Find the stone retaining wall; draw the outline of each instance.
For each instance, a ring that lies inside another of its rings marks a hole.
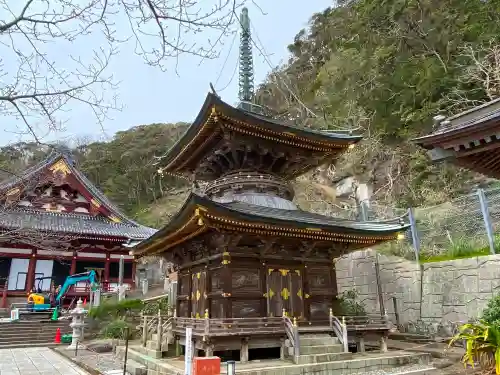
[[[420,320],[432,323],[460,322],[479,317],[482,311],[491,297],[500,291],[500,255],[489,256],[424,264],[420,266],[415,263],[399,258],[379,255],[380,272],[385,308],[390,316],[394,318],[394,308],[393,297],[396,298],[401,325]],[[356,289],[358,293],[360,302],[364,303],[369,312],[376,313],[380,312],[378,300],[375,272],[375,252],[371,250],[366,250],[353,253],[339,260],[336,265],[339,293],[351,289]]]

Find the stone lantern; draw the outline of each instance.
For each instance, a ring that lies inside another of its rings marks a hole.
[[[69,313],[72,315],[72,322],[70,326],[73,330],[72,336],[72,340],[71,344],[67,349],[76,349],[78,344],[83,340],[83,332],[85,323],[84,322],[84,318],[86,311],[83,307],[83,303],[80,298],[77,302],[76,308]]]

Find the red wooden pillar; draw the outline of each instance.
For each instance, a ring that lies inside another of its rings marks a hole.
[[[110,255],[108,252],[106,255],[105,265],[104,276],[104,280],[105,282],[109,282],[110,274]]]
[[[7,308],[7,297],[8,285],[8,281],[6,281],[4,285],[3,293],[2,294],[1,307],[3,308]]]
[[[76,272],[76,261],[77,259],[76,252],[74,252],[72,259],[70,273],[70,275],[74,275]]]
[[[34,285],[35,274],[36,266],[36,250],[33,250],[33,253],[30,258],[27,273],[26,286],[26,290],[28,293],[33,289]]]

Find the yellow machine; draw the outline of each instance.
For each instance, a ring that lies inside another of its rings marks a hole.
[[[32,303],[36,305],[50,303],[50,301],[47,301],[48,297],[48,296],[35,293],[31,293],[28,297],[28,303]]]
[[[41,277],[34,280],[39,282],[37,284],[36,292],[33,292],[28,295],[27,304],[29,309],[33,311],[41,311],[51,309],[49,308],[54,307],[51,301],[51,293],[42,293],[42,286],[43,280],[48,279],[53,279],[50,277]]]
[[[42,293],[42,284],[44,279],[52,279],[52,277],[41,277],[34,280],[38,280],[36,291],[29,294],[27,304],[28,309],[35,312],[40,311],[48,311],[55,306],[56,317],[57,311],[61,306],[64,297],[67,291],[71,286],[84,281],[89,283],[92,287],[96,285],[96,273],[92,269],[91,271],[83,273],[68,276],[63,286],[53,293]]]

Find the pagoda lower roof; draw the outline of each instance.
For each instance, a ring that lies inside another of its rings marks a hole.
[[[500,178],[500,98],[442,120],[437,130],[430,134],[413,140],[418,145],[428,150],[431,158],[434,162],[449,161],[457,165],[482,173],[491,177]]]
[[[256,235],[295,238],[346,243],[353,243],[367,247],[382,242],[397,239],[399,234],[406,231],[410,226],[397,219],[391,222],[361,222],[330,217],[301,210],[292,210],[261,206],[242,202],[218,203],[206,197],[191,193],[183,206],[167,225],[147,239],[135,246],[132,250],[135,256],[143,256],[161,253],[175,246],[194,238],[211,229],[235,232],[242,232]]]
[[[85,238],[111,238],[125,240],[143,240],[154,234],[157,230],[140,225],[134,225],[113,222],[103,217],[93,217],[89,215],[68,213],[52,212],[48,212],[25,209],[0,210],[0,231],[10,231],[23,233],[23,231],[37,231],[54,234],[69,235],[77,237],[81,236]]]

